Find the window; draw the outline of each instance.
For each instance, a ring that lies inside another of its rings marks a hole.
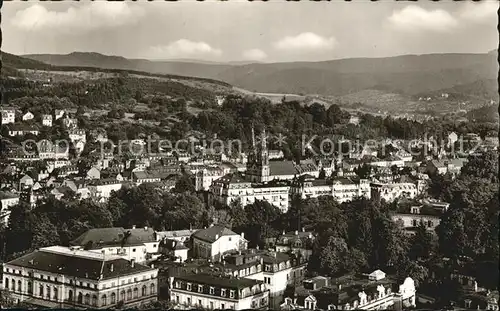
[[[134,288],[133,292],[133,296],[134,298],[138,298],[138,288]]]
[[[270,271],[270,266],[269,265],[265,265],[265,271]]]
[[[50,298],[51,290],[50,286],[47,285],[46,288],[46,296],[49,300]]]
[[[9,280],[7,277],[5,280],[5,289],[8,289],[9,287]]]
[[[82,304],[83,302],[83,294],[80,292],[79,292],[77,300],[78,303]]]
[[[417,220],[413,219],[412,221],[413,227],[417,227]]]
[[[203,292],[203,286],[202,285],[198,285],[198,292],[201,293]]]
[[[187,283],[187,288],[186,288],[189,292],[191,289],[191,284],[189,283]]]
[[[22,292],[22,284],[21,280],[18,280],[17,284],[18,283],[17,291],[18,290],[20,292]]]
[[[150,287],[150,294],[154,294],[156,292],[155,289],[155,284],[151,284]]]
[[[189,297],[187,297],[187,305],[191,305],[191,298]]]
[[[230,298],[234,298],[235,296],[235,292],[236,291],[232,290],[230,292]]]
[[[212,296],[214,293],[214,287],[210,287],[209,292]]]
[[[132,298],[132,291],[133,290],[129,289],[127,291],[127,300],[131,300]]]
[[[116,294],[115,293],[111,293],[111,304],[115,304],[116,302]]]
[[[107,304],[107,297],[105,293],[102,297],[102,306],[106,306]]]
[[[228,241],[231,242],[232,238],[230,237],[229,236]]]
[[[210,309],[214,309],[214,304],[211,300],[210,303]]]
[[[156,248],[157,246],[157,244],[153,244],[153,248]]]
[[[430,220],[428,220],[428,227],[432,227],[432,221]]]
[[[125,301],[125,292],[123,289],[120,293],[120,299],[121,301]]]
[[[198,306],[202,306],[202,301],[200,298],[198,301]]]
[[[224,310],[225,308],[225,304],[223,303],[221,303],[221,309]]]
[[[135,248],[131,251],[136,252],[136,249]]]
[[[90,303],[90,294],[86,294],[85,297],[85,304],[89,305]]]
[[[94,295],[92,297],[92,306],[97,306],[97,297],[98,296]]]
[[[44,293],[44,289],[43,285],[40,285],[39,288],[39,296],[43,297]]]

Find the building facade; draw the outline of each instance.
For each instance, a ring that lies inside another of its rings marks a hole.
[[[3,288],[8,290],[12,298],[19,302],[24,302],[38,306],[54,308],[105,309],[116,307],[137,307],[157,300],[157,285],[158,270],[116,257],[58,246],[53,246],[40,249],[4,264],[3,269]]]
[[[216,276],[208,274],[192,274],[183,276],[171,277],[171,283],[170,298],[173,303],[185,309],[195,307],[214,310],[216,309],[223,310],[229,309],[234,310],[261,309],[267,309],[269,304],[269,291],[263,282],[249,279],[241,279],[223,276]]]

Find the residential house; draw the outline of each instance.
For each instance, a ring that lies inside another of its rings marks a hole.
[[[55,116],[55,120],[57,120],[63,117],[65,113],[65,111],[64,110],[60,110],[56,109],[54,114]]]
[[[133,260],[139,263],[145,262],[159,255],[159,249],[160,239],[154,230],[148,227],[140,228],[125,229],[121,227],[115,227],[111,228],[100,228],[90,229],[71,242],[71,246],[79,246],[89,251],[118,256],[128,260]]]
[[[22,115],[22,120],[25,121],[31,120],[34,119],[34,114],[29,111],[26,112],[26,113]]]
[[[244,234],[240,235],[227,228],[218,225],[214,225],[205,229],[201,229],[195,232],[192,236],[193,256],[200,258],[210,259],[214,261],[220,261],[222,255],[226,252],[236,250],[243,250],[247,248],[248,241],[244,238]]]
[[[41,118],[42,118],[42,124],[43,126],[52,127],[53,123],[53,119],[52,115],[48,114],[43,114]]]
[[[312,254],[313,243],[315,239],[313,232],[307,231],[303,227],[302,231],[297,231],[285,233],[281,234],[276,240],[275,245],[275,250],[278,252],[290,253],[289,252],[297,254],[298,253],[306,260],[308,260]]]
[[[99,202],[103,202],[107,201],[110,197],[112,192],[120,190],[123,187],[124,183],[123,181],[119,181],[113,178],[106,179],[92,180],[88,183],[88,188],[90,192],[92,197],[97,199]]]
[[[188,258],[188,252],[189,248],[182,242],[177,240],[171,239],[162,239],[159,245],[160,245],[160,250],[158,251],[162,254],[165,254],[174,258],[175,258],[175,261],[182,262],[180,263],[185,262]]]
[[[156,232],[161,239],[165,239],[174,240],[184,243],[189,243],[190,240],[192,235],[200,229],[186,229],[184,230],[163,231]]]
[[[422,205],[423,206],[411,206],[409,211],[407,210],[399,210],[391,216],[392,220],[402,228],[404,229],[406,233],[410,235],[414,234],[418,226],[423,225],[429,232],[434,233],[436,228],[439,224],[443,211],[437,210],[431,207],[426,206]]]
[[[417,185],[413,183],[391,183],[387,184],[381,183],[370,183],[372,197],[377,200],[384,200],[389,203],[399,198],[403,198],[412,199],[416,197],[418,193]]]
[[[91,167],[87,172],[86,174],[86,178],[89,179],[100,179],[100,170],[95,167]]]
[[[12,123],[15,123],[15,119],[16,111],[14,108],[1,107],[3,108],[0,108],[1,120],[1,125]]]
[[[281,307],[284,310],[384,310],[388,309],[399,310],[405,309],[416,306],[416,290],[414,282],[410,277],[406,278],[403,283],[399,285],[396,281],[386,276],[384,272],[377,270],[367,275],[350,275],[332,280],[319,276],[303,281],[303,285],[295,289],[295,293],[291,296],[287,297]]]
[[[223,310],[228,309],[237,310],[260,309],[267,309],[269,302],[269,291],[266,286],[262,281],[253,280],[245,278],[241,279],[222,276],[218,277],[211,274],[199,273],[201,274],[191,274],[173,277],[170,279],[170,301],[180,307],[185,309],[194,307],[214,310],[217,309]]]
[[[103,254],[58,246],[51,246],[40,249],[8,262],[3,265],[3,281],[2,286],[10,295],[14,301],[27,303],[45,308],[90,309],[105,309],[121,307],[130,308],[142,306],[157,300],[158,270],[115,256],[107,256]]]
[[[63,120],[62,122],[65,127],[69,129],[76,129],[78,125],[78,120],[75,118],[71,118],[68,116],[66,116]],[[56,116],[56,120],[58,119]]]
[[[427,162],[427,172],[430,174],[444,174],[449,173],[455,176],[459,174],[461,169],[467,161],[467,159],[461,158],[454,159],[450,159],[432,160]]]

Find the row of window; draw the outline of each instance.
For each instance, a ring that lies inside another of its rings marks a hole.
[[[120,300],[125,301],[135,299],[142,297],[147,296],[147,286],[143,285],[141,290],[141,294],[139,297],[139,290],[137,287],[133,289],[128,289],[127,291],[123,290],[120,293]],[[84,304],[88,305],[97,306],[98,302],[97,299],[97,295],[92,295],[92,301],[90,296],[91,295],[87,293],[84,297],[81,291],[78,295],[77,302],[80,304]],[[108,305],[108,298],[106,294],[102,294],[101,299],[102,306]],[[112,305],[116,303],[116,295],[114,292],[110,294],[110,304]],[[156,284],[150,284],[150,295],[155,294],[156,290]],[[68,300],[71,301],[73,300],[73,295],[70,289]]]
[[[193,306],[192,301],[190,297],[187,297],[186,300],[186,305],[189,306]],[[210,301],[209,304],[209,309],[215,309],[215,305],[213,301]],[[202,300],[200,299],[199,298],[197,304],[194,305],[199,306],[203,307]],[[178,304],[180,304],[180,299],[178,295],[176,295],[175,298],[175,302]],[[226,308],[225,304],[223,303],[220,304],[220,309],[223,310],[227,309]],[[230,305],[229,308],[230,309],[234,309],[234,305]]]
[[[197,290],[199,293],[203,293],[203,285],[194,285]],[[191,283],[187,283],[186,285],[186,289],[187,291],[191,291],[193,288],[192,284]],[[226,289],[221,289],[221,295],[222,297],[226,297],[227,296],[227,292]],[[209,287],[209,294],[214,295],[215,293],[215,288],[213,287]],[[232,298],[235,298],[235,292],[234,290],[230,290],[229,292],[230,296],[228,297]],[[175,284],[175,287],[179,289],[181,288],[181,284],[178,280]]]

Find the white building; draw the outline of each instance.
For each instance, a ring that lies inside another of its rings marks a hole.
[[[57,308],[81,308],[104,309],[119,307],[131,308],[157,301],[158,275],[158,269],[151,268],[116,256],[107,256],[103,254],[57,246],[53,246],[40,249],[4,264],[3,269],[3,287],[15,301],[22,301],[42,307]]]
[[[28,113],[27,111],[24,115],[23,113],[22,120],[25,121],[26,121],[34,119],[34,117],[33,113],[32,113],[28,111]]]
[[[192,274],[171,278],[170,300],[179,307],[186,309],[195,307],[214,310],[217,309],[223,310],[228,309],[237,310],[260,309],[267,309],[269,302],[269,291],[263,282],[245,278],[241,279],[230,277],[219,277],[208,274]]]
[[[405,198],[412,199],[416,197],[418,193],[417,185],[413,183],[392,183],[388,184],[380,183],[371,183],[370,185],[373,198],[380,200],[382,199],[389,203],[393,201],[398,198]]]
[[[42,125],[45,126],[52,127],[53,123],[53,119],[52,115],[47,114],[43,114],[42,117]]]
[[[289,202],[289,195],[290,187],[288,183],[275,181],[261,184],[253,184],[244,176],[235,172],[234,174],[229,174],[219,179],[215,180],[209,188],[210,194],[220,202],[229,206],[234,201],[240,201],[243,207],[253,203],[257,200],[261,200],[266,201],[279,208],[282,212],[286,212],[288,210]]]
[[[196,174],[195,183],[195,187],[196,191],[207,191],[214,181],[224,176],[224,170],[218,167],[206,167],[201,170],[199,170]]]
[[[358,197],[362,197],[370,199],[372,195],[369,181],[364,179],[357,180],[345,177],[338,177],[333,179],[333,195],[336,200],[341,203],[346,202],[352,201]]]
[[[88,187],[92,197],[96,198],[99,202],[103,202],[107,201],[110,197],[113,191],[119,191],[122,187],[124,183],[115,179],[111,178],[109,179],[105,179],[93,180],[89,183]]]
[[[192,248],[194,257],[210,259],[216,261],[220,261],[222,254],[229,251],[248,249],[247,248],[248,241],[244,238],[244,234],[240,235],[224,227],[215,225],[208,228],[196,231],[192,236]]]
[[[10,207],[18,204],[19,202],[19,195],[14,194],[9,192],[0,191],[0,222],[2,222],[5,226],[9,226],[8,225],[10,214]]]
[[[72,129],[68,130],[68,135],[71,141],[74,143],[78,141],[81,141],[86,142],[86,134],[84,129]]]
[[[63,117],[65,113],[65,111],[63,110],[57,110],[56,108],[55,113],[55,120],[57,120]]]
[[[15,116],[16,112],[15,109],[11,108],[1,108],[0,110],[1,118],[1,122],[2,126],[4,124],[15,123]]]
[[[125,229],[121,227],[115,227],[111,228],[102,228],[90,229],[71,242],[71,245],[81,247],[94,252],[118,256],[128,260],[134,260],[139,263],[145,262],[159,255],[159,247],[160,239],[154,230],[148,227],[140,228]]]
[[[402,284],[398,284],[395,280],[387,279],[384,272],[377,270],[363,277],[351,276],[342,277],[334,280],[319,276],[303,281],[303,285],[296,288],[294,297],[286,297],[284,302],[281,306],[281,310],[317,310],[315,309],[330,310],[398,310],[411,308],[416,306],[416,289],[413,279],[407,277]]]

